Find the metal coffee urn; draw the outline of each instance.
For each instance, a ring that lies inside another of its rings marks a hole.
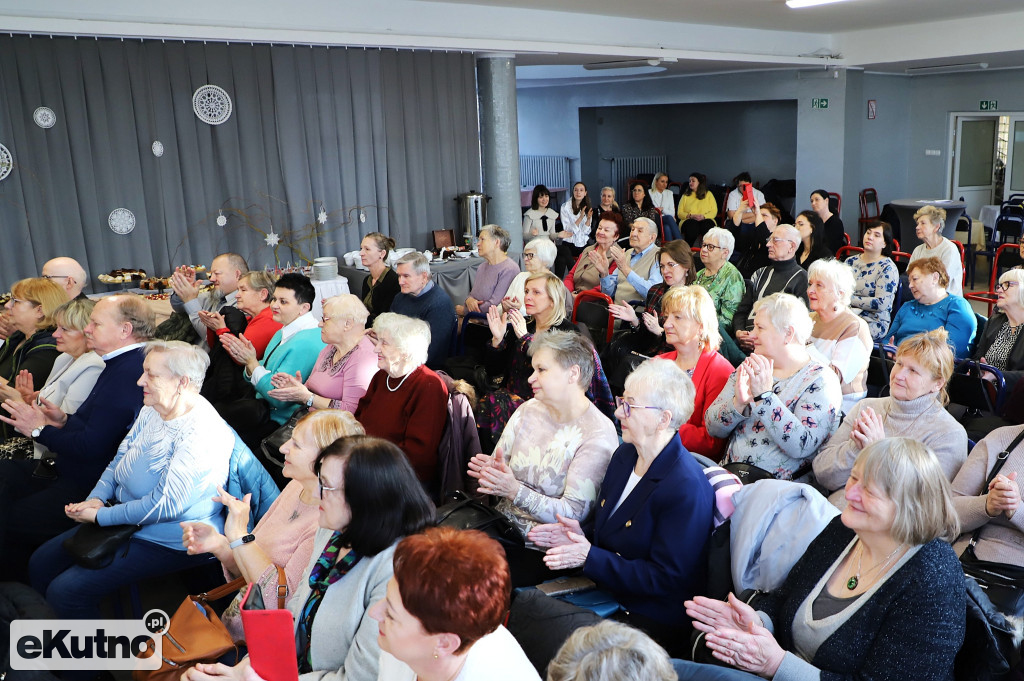
[[[472,249],[476,247],[476,238],[481,227],[487,224],[486,210],[489,197],[479,192],[473,190],[456,196],[459,207],[459,224],[464,243],[467,248]]]

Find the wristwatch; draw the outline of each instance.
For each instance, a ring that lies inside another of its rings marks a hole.
[[[756,402],[760,401],[769,396],[773,394],[773,390],[769,389],[754,397],[754,401]]]
[[[306,408],[310,408],[313,406],[315,395],[311,393],[309,398],[305,403]]]
[[[233,550],[245,544],[255,541],[255,537],[252,533],[245,535],[236,540],[229,543],[229,548]]]
[[[36,428],[31,431],[31,436],[32,438],[36,438],[40,435],[42,430],[45,426],[41,426]]]

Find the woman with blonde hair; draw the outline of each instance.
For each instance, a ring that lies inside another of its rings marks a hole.
[[[718,352],[721,342],[719,327],[710,295],[703,287],[694,285],[669,289],[662,300],[666,343],[673,347],[672,351],[658,356],[672,361],[691,378],[696,390],[693,413],[679,429],[679,436],[686,449],[717,460],[725,449],[726,440],[709,434],[704,417],[705,412],[722,391],[733,372],[732,364]]]
[[[730,594],[727,602],[698,597],[685,604],[697,630],[706,633],[706,643],[713,656],[731,669],[675,661],[679,679],[857,679],[946,681],[953,678],[953,662],[964,640],[966,599],[963,570],[949,543],[959,534],[959,523],[948,480],[929,448],[912,439],[899,437],[876,442],[860,452],[845,488],[846,508],[812,542],[779,588],[758,603],[758,611]]]
[[[547,681],[609,681],[613,679],[629,679],[633,681],[676,681],[676,675],[667,652],[642,631],[611,620],[606,620],[597,624],[577,629],[565,642],[548,666]]]
[[[942,235],[946,216],[945,210],[935,206],[925,205],[914,214],[916,225],[915,233],[922,243],[915,248],[911,255],[910,263],[927,258],[938,258],[944,265],[948,280],[944,286],[951,295],[962,296],[963,265],[959,250],[951,241]]]
[[[832,438],[814,460],[813,468],[818,484],[833,493],[829,500],[839,506],[843,501],[842,491],[860,451],[874,442],[893,437],[912,437],[920,441],[934,453],[947,479],[953,480],[967,456],[967,434],[963,426],[944,408],[948,401],[946,387],[952,375],[955,361],[947,340],[948,336],[943,328],[909,337],[899,346],[889,380],[890,392],[886,397],[861,399],[850,411]]]
[[[866,374],[873,342],[867,323],[850,309],[853,291],[856,284],[853,272],[850,267],[835,260],[829,259],[814,261],[809,268],[807,295],[814,325],[811,334],[811,341],[816,351],[836,373],[840,380],[843,394],[843,412],[848,412],[856,402],[866,396]]]

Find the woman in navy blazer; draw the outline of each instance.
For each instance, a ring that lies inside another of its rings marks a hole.
[[[706,545],[711,532],[714,494],[701,468],[679,440],[678,429],[691,415],[694,399],[693,382],[671,361],[657,358],[646,361],[628,377],[616,413],[621,423],[624,443],[614,452],[604,479],[595,516],[583,529],[578,522],[560,517],[560,523],[535,526],[528,536],[536,545],[549,548],[544,559],[549,568],[560,570],[582,566],[585,575],[613,594],[624,609],[614,617],[643,630],[671,652],[686,645],[690,624],[682,603],[704,590],[706,578]]]

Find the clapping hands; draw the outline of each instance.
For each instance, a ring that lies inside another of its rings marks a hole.
[[[497,447],[493,455],[477,454],[469,462],[468,475],[478,480],[478,490],[483,493],[514,500],[518,492],[520,484],[505,461],[504,454],[501,448]]]

